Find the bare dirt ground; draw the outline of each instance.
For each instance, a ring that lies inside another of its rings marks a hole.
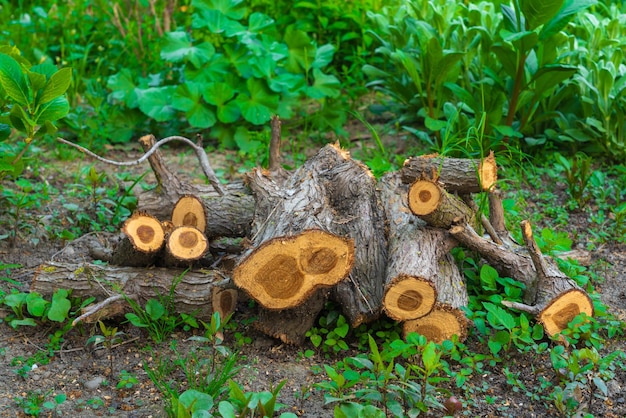
[[[48,364],[39,364],[23,376],[19,376],[20,358],[26,359],[45,349],[52,327],[20,327],[15,331],[5,323],[0,323],[0,417],[25,417],[21,404],[33,393],[48,394],[46,400],[52,400],[55,394],[64,393],[68,398],[53,412],[43,412],[40,416],[109,417],[165,417],[161,394],[148,377],[145,366],[155,363],[159,357],[175,359],[176,354],[169,345],[172,340],[178,341],[179,351],[188,350],[197,343],[187,340],[193,333],[178,331],[165,343],[156,346],[141,330],[119,320],[117,324],[125,334],[126,343],[112,349],[113,371],[107,350],[95,350],[86,345],[87,338],[99,331],[96,325],[80,327],[67,333],[60,348],[54,352]],[[247,390],[262,391],[286,378],[279,400],[287,405],[283,411],[291,411],[305,417],[333,416],[332,407],[323,406],[323,394],[312,386],[325,378],[325,373],[313,373],[324,363],[333,363],[342,357],[326,359],[322,351],[307,359],[303,355],[304,350],[314,347],[292,347],[283,345],[256,332],[251,324],[255,311],[242,302],[233,319],[240,325],[225,334],[225,344],[239,350],[242,368],[235,379]],[[466,405],[459,416],[484,417],[537,417],[560,416],[554,407],[531,399],[521,390],[508,384],[501,365],[492,368],[486,365],[483,374],[473,375],[462,389],[449,384],[448,389]],[[40,221],[57,209],[64,213],[56,196],[28,217],[34,230],[19,237],[14,248],[10,248],[7,241],[0,241],[0,262],[22,264],[20,268],[12,269],[8,277],[23,284],[20,290],[27,290],[36,268],[40,263],[63,256],[64,242],[47,240]],[[591,266],[600,278],[594,285],[601,298],[617,317],[626,318],[626,245],[610,242],[591,251]],[[597,417],[626,417],[626,370],[617,368],[615,378],[608,383],[609,397],[605,399],[595,398],[588,391],[581,394],[585,408]],[[519,382],[528,388],[539,387],[542,377],[553,382],[555,378],[548,354],[515,353],[506,365]],[[47,165],[44,172],[26,174],[36,179],[48,181],[62,196],[65,185],[79,168],[92,162],[79,160],[71,163],[54,161]],[[585,213],[572,213],[568,227],[570,236],[580,237],[574,246],[586,249],[589,225]],[[128,389],[116,389],[122,369],[134,375],[138,382]],[[623,339],[609,341],[603,353],[624,349],[626,345]],[[183,158],[173,156],[169,161],[181,171],[187,170],[190,164]],[[475,352],[488,352],[487,347],[481,347],[471,333],[466,344]],[[545,179],[562,198],[560,203],[564,205],[563,185],[553,179]],[[241,347],[235,343],[242,334],[250,338]],[[139,153],[133,151],[122,157],[123,153],[116,154],[122,158],[131,158]],[[427,416],[443,416],[442,411],[434,410]],[[115,169],[97,164],[100,170],[111,172]],[[223,160],[225,172],[235,172]],[[0,282],[5,290],[12,286]],[[32,243],[35,236],[40,237],[37,243]],[[354,351],[341,356],[357,355]],[[74,259],[80,258],[79,254],[71,254]],[[1,221],[6,222],[6,217],[0,214]],[[149,175],[145,181],[152,183]],[[183,380],[184,376],[172,376]]]

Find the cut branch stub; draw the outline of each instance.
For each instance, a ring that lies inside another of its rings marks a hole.
[[[436,227],[446,229],[450,228],[453,224],[461,222],[466,222],[472,225],[475,223],[475,213],[459,198],[446,192],[440,185],[433,181],[424,179],[415,181],[409,188],[408,193],[408,205],[410,210],[429,224]]]
[[[266,309],[285,309],[294,307],[304,302],[317,288],[334,286],[346,277],[354,263],[354,242],[320,230],[306,230],[296,236],[277,237],[267,241],[257,248],[234,269],[233,278],[235,284],[246,291]]]
[[[167,239],[167,253],[179,261],[193,261],[202,257],[206,252],[208,248],[208,241],[203,233],[194,227],[186,226],[182,226],[173,228]]]
[[[383,302],[383,306],[386,314],[391,318],[395,320],[401,321],[418,318],[427,315],[434,307],[436,300],[436,291],[432,282],[420,278],[409,276],[398,276],[392,282],[388,283]]]
[[[123,226],[122,231],[128,238],[132,244],[135,250],[145,253],[155,253],[161,249],[164,243],[165,235],[160,221],[154,217],[145,213],[137,212],[126,220]]]
[[[206,231],[206,213],[204,205],[198,197],[191,195],[185,195],[180,198],[174,206],[172,213],[172,217],[171,221],[175,227],[182,226],[189,226],[194,227],[203,233]]]

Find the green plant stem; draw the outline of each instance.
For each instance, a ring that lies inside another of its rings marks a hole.
[[[26,144],[24,147],[20,152],[15,158],[12,163],[12,165],[14,165],[21,160],[21,159],[30,146],[33,141],[32,138],[26,138],[25,140]]]
[[[509,106],[508,112],[506,120],[506,125],[510,127],[512,126],[515,113],[522,87],[522,83],[524,75],[524,70],[525,62],[527,58],[527,54],[522,53],[519,60],[515,79],[510,101]]]

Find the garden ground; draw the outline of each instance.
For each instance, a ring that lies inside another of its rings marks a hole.
[[[119,321],[114,323],[125,333],[123,343],[110,350],[114,360],[111,364],[108,350],[85,344],[90,336],[99,332],[96,324],[85,325],[69,332],[51,356],[48,364],[37,364],[24,372],[23,365],[39,353],[47,351],[52,327],[20,327],[14,330],[4,323],[0,327],[0,416],[24,416],[25,408],[38,402],[37,395],[43,395],[46,401],[52,401],[56,394],[63,393],[68,397],[51,412],[45,411],[40,416],[113,417],[165,417],[163,396],[146,373],[146,366],[162,364],[162,360],[181,358],[203,344],[189,339],[194,333],[179,330],[164,343],[156,345],[140,329]],[[241,369],[235,378],[245,391],[269,390],[283,380],[287,380],[278,400],[287,405],[283,410],[307,417],[333,416],[332,407],[324,407],[323,393],[313,385],[325,379],[323,364],[333,364],[344,357],[357,354],[357,342],[352,342],[350,351],[329,358],[319,349],[312,356],[304,353],[313,346],[289,347],[260,334],[253,329],[254,308],[242,301],[231,321],[234,325],[226,331],[224,344],[239,352]],[[544,383],[558,380],[547,353],[518,352],[513,349],[506,361],[482,367],[459,389],[452,381],[441,385],[463,402],[464,408],[459,415],[477,417],[535,417],[560,416],[554,405],[540,398]],[[19,236],[14,247],[10,248],[8,240],[0,241],[0,259],[4,264],[17,263],[23,267],[10,270],[9,277],[23,285],[21,290],[27,290],[38,264],[52,259],[76,261],[82,254],[64,254],[61,240],[48,241],[44,228],[51,214],[62,212],[67,185],[76,181],[78,171],[93,162],[80,158],[70,163],[58,160],[48,161],[36,172],[27,173],[35,180],[49,183],[58,195],[51,195],[48,204],[28,214],[33,230]],[[574,239],[574,247],[590,257],[587,263],[596,274],[594,286],[612,313],[622,320],[626,320],[626,245],[611,241],[592,246],[588,211],[571,211],[565,232]],[[580,404],[579,417],[588,412],[598,417],[626,417],[626,369],[617,367],[614,378],[607,382],[608,397],[603,398],[594,385],[587,385],[575,394]],[[521,190],[508,190],[506,195],[525,194],[528,213],[544,211],[546,206],[537,190],[526,183],[521,183]],[[538,178],[553,195],[550,205],[563,208],[568,203],[564,183],[544,176]],[[605,354],[626,348],[623,336],[607,342],[601,352]],[[187,156],[169,156],[169,161],[181,171],[194,166]],[[471,332],[466,345],[474,353],[489,353]],[[539,217],[535,227],[564,228],[563,225],[553,226],[549,217]],[[118,159],[130,159],[139,154],[136,150],[115,153]],[[99,172],[113,173],[116,169],[95,164]],[[443,416],[442,410],[432,409],[427,416]],[[125,375],[130,385],[119,385]],[[172,376],[184,382],[186,376]],[[149,175],[144,181],[152,182]]]

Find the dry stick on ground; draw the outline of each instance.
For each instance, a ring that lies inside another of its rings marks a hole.
[[[181,281],[174,287],[173,300],[175,310],[180,313],[194,314],[198,319],[208,320],[214,311],[229,313],[234,312],[235,304],[232,296],[220,298],[214,296],[215,289],[233,289],[231,281],[216,270],[190,271],[166,268],[139,268],[97,265],[90,263],[57,263],[49,262],[41,265],[35,274],[31,286],[31,291],[50,296],[58,289],[72,289],[72,297],[95,297],[99,300],[110,298],[122,294],[137,301],[143,306],[147,300],[170,294],[173,278]],[[95,316],[119,315],[130,310],[127,305],[120,309],[94,311]],[[118,301],[108,307],[115,305]]]
[[[112,253],[109,262],[116,265],[135,266],[148,266],[153,264],[165,241],[165,233],[159,220],[148,214],[140,212],[135,212],[131,217],[126,220],[122,228],[124,236]]]
[[[437,155],[428,155],[410,158],[406,160],[401,170],[402,182],[409,184],[425,177],[435,178],[444,185],[448,192],[457,192],[462,194],[475,193],[491,190],[495,186],[497,179],[497,167],[494,155],[492,151],[488,156],[481,160],[475,159],[466,159],[450,158]]]

